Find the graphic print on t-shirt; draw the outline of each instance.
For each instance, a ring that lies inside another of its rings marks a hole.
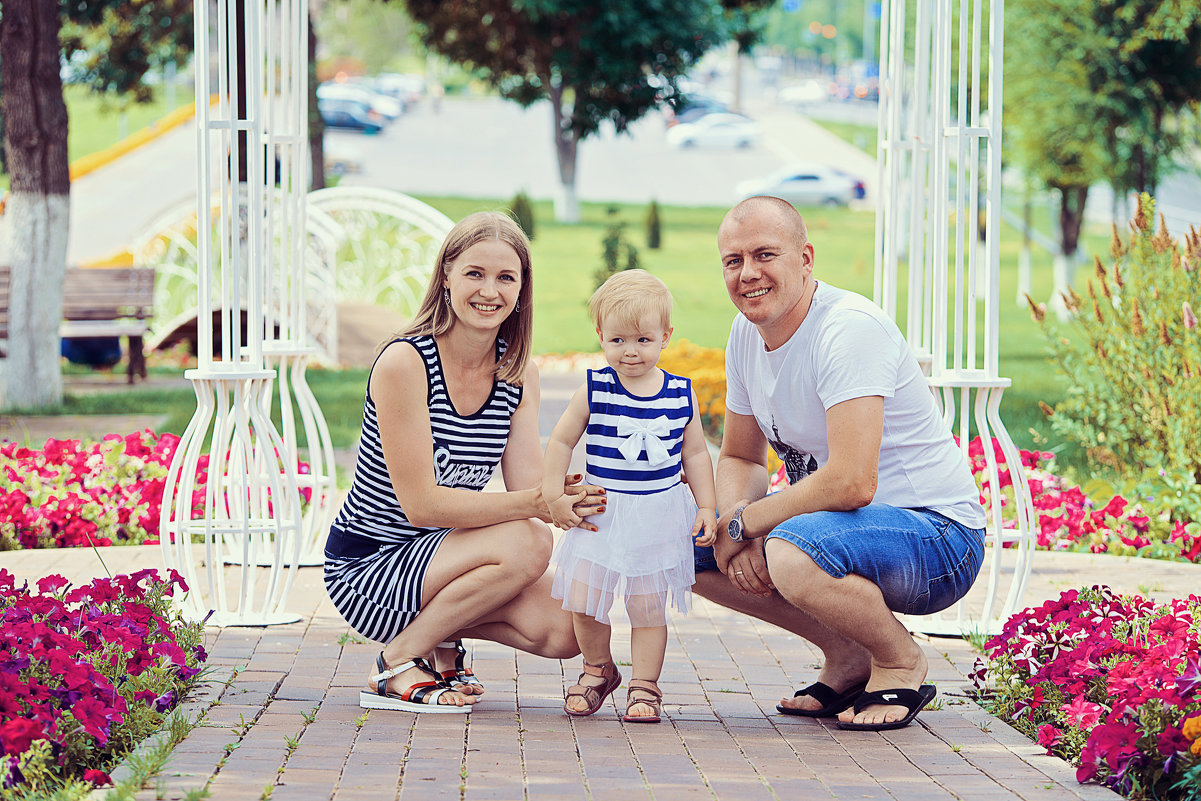
[[[781,440],[773,415],[772,423],[773,438],[768,442],[784,464],[789,483],[793,484],[817,470],[818,466],[814,456],[806,452],[797,450],[785,443]]]
[[[434,466],[436,483],[440,486],[479,488],[485,485],[491,474],[491,469],[486,465],[473,465],[454,462],[452,449],[448,444],[434,440]]]

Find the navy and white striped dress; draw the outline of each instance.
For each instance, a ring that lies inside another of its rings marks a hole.
[[[681,482],[683,433],[693,414],[691,380],[664,372],[664,382],[658,393],[648,398],[631,394],[622,384],[612,367],[587,371],[589,419],[586,431],[586,481],[606,488],[608,501],[605,513],[588,519],[600,529],[595,533],[574,527],[563,535],[554,553],[555,574],[552,596],[563,600],[563,609],[588,614],[603,623],[609,623],[608,611],[617,595],[622,595],[633,627],[665,625],[667,602],[683,613],[689,611],[694,574],[691,532],[698,510],[688,486]]]
[[[326,588],[336,608],[356,632],[373,641],[388,642],[397,636],[418,614],[426,569],[450,528],[411,525],[397,499],[386,466],[380,440],[376,404],[367,391],[354,482],[333,525],[326,545],[324,575]],[[499,463],[507,443],[512,415],[520,402],[523,389],[497,380],[486,403],[472,415],[460,415],[451,404],[436,343],[431,335],[394,340],[416,349],[425,363],[435,473],[438,486],[483,490]]]

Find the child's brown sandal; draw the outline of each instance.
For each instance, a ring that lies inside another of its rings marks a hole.
[[[596,712],[601,706],[606,698],[620,686],[622,678],[615,664],[611,662],[605,665],[592,665],[584,661],[583,670],[576,684],[570,687],[565,697],[564,711],[570,716],[587,716]],[[567,706],[566,701],[574,697],[584,699],[588,707],[583,710],[574,710]],[[604,683],[597,686],[590,686],[582,684],[585,674],[604,679]]]
[[[657,723],[661,721],[662,709],[662,695],[655,680],[631,679],[627,691],[627,700],[626,711],[622,718],[624,722],[639,723]],[[630,708],[638,704],[650,707],[653,711],[653,715],[630,715]]]

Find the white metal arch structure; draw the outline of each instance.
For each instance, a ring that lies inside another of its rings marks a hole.
[[[396,311],[411,318],[423,296],[441,244],[455,223],[448,216],[424,203],[397,191],[368,187],[342,186],[314,191],[309,194],[310,208],[323,212],[337,224],[343,234],[336,257],[337,300],[363,301]]]
[[[962,633],[974,630],[994,631],[1020,607],[1032,565],[1035,536],[1033,509],[1019,454],[998,413],[1001,396],[1011,382],[998,374],[1002,52],[1004,0],[888,0],[882,13],[878,164],[882,201],[877,207],[875,299],[900,325],[927,371],[946,418],[966,454],[972,430],[983,438],[991,500],[985,563],[975,589],[966,600],[942,615],[914,619],[912,626],[931,633]],[[1013,499],[1001,501],[1001,469],[989,443],[996,437],[1013,484]]]
[[[196,204],[188,200],[160,215],[129,247],[134,263],[155,266],[154,317],[150,322],[147,344],[150,349],[158,347],[168,335],[197,318],[198,265],[197,214]],[[344,234],[333,218],[310,205],[306,211],[307,246],[304,252],[305,285],[307,315],[305,327],[309,345],[316,350],[314,358],[330,363],[336,362],[337,346],[336,306],[327,301],[336,295],[335,256]],[[282,299],[277,291],[272,296],[271,302],[276,308]],[[281,312],[275,308],[268,312],[275,319]],[[212,275],[209,280],[219,283],[221,275]],[[213,197],[214,212],[218,199]]]
[[[296,62],[277,57],[283,49],[307,52],[304,36],[307,7],[305,0],[215,0],[215,15],[208,0],[195,4],[196,52],[217,55],[216,86],[207,68],[196,70],[199,198],[218,197],[216,204],[200,202],[196,219],[196,293],[198,368],[187,372],[197,397],[197,409],[180,442],[167,475],[161,513],[162,550],[166,566],[181,571],[190,586],[184,608],[216,625],[267,625],[297,621],[300,617],[285,610],[302,547],[300,507],[294,460],[266,412],[274,372],[264,365],[264,339],[273,287],[270,273],[274,185],[293,186],[294,171],[285,177],[272,136],[296,130],[278,116],[277,75],[287,82]],[[224,560],[232,555],[241,564],[236,586],[227,586]],[[202,502],[196,495],[197,473],[207,470]],[[244,51],[245,75],[238,76],[239,50]],[[283,98],[285,107],[304,103],[299,98]],[[247,164],[245,180],[239,177],[239,162]],[[221,338],[214,354],[215,333]],[[207,101],[216,94],[215,108]]]

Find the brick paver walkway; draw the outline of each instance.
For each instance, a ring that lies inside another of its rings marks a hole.
[[[468,717],[359,710],[357,694],[379,647],[351,636],[324,593],[320,568],[301,568],[288,605],[305,620],[281,627],[208,629],[211,676],[186,706],[203,720],[176,749],[158,781],[137,798],[179,800],[188,792],[208,785],[212,799],[293,801],[451,798],[508,799],[838,799],[1115,799],[1107,789],[1076,784],[1072,769],[978,707],[965,695],[975,655],[965,641],[951,638],[923,639],[940,700],[907,729],[881,734],[840,731],[832,722],[782,716],[773,709],[778,699],[814,678],[819,656],[805,641],[697,598],[694,614],[673,620],[662,687],[667,697],[663,724],[623,724],[612,699],[592,718],[570,718],[561,712],[563,688],[574,681],[580,662],[541,659],[490,643],[473,643],[473,667],[489,687],[486,697]],[[104,573],[92,551],[82,550],[2,552],[0,566],[30,580],[55,571],[79,583]],[[1070,574],[1082,585],[1103,579],[1104,563],[1046,554],[1055,582]],[[161,562],[157,546],[104,549],[108,569],[120,573]],[[1140,578],[1179,595],[1190,575],[1174,576],[1173,566],[1142,560]],[[615,657],[628,665],[628,629],[616,624]]]

